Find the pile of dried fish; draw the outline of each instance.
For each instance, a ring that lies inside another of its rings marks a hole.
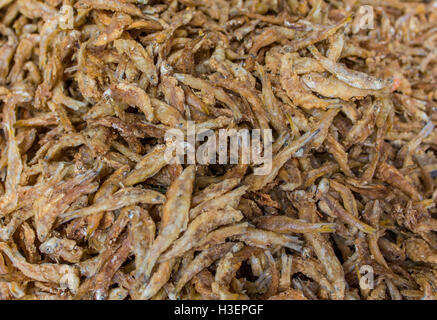
[[[437,299],[437,157],[437,88],[437,1],[361,0],[0,0],[0,299],[433,299]],[[263,176],[254,174],[255,164],[169,164],[165,159],[165,134],[171,129],[184,128],[194,120],[196,131],[228,129],[273,130],[272,170]]]

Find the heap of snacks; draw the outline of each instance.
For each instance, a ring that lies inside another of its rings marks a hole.
[[[437,112],[437,1],[352,0],[0,0],[0,299],[437,299],[437,174]],[[254,175],[254,164],[168,164],[164,156],[166,149],[165,134],[172,128],[184,129],[193,120],[197,130],[242,129],[270,129],[274,132],[272,170],[265,175]]]

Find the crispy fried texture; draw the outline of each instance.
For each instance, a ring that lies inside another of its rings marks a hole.
[[[185,0],[163,1],[131,0],[1,0],[0,5],[0,300],[87,299],[232,299],[315,300],[325,299],[402,300],[437,299],[437,156],[437,88],[437,8],[434,1],[258,0]],[[221,129],[271,130],[272,144],[271,170],[261,175],[254,174],[261,165],[252,158],[248,163],[168,163],[166,134],[172,129],[184,130],[184,148],[193,147],[189,128],[200,134],[212,130],[217,138]],[[373,7],[373,28],[363,25],[361,4]],[[362,286],[362,268],[372,268],[374,285],[371,289]]]

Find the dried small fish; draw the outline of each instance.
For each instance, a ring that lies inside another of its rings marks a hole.
[[[322,233],[335,231],[335,224],[331,223],[312,223],[300,220],[285,216],[264,216],[257,219],[257,226],[262,229],[266,229],[280,233],[293,233],[322,232]]]
[[[166,194],[167,199],[163,207],[162,222],[161,220],[162,227],[146,256],[145,263],[144,274],[148,277],[151,273],[153,267],[161,254],[176,240],[180,233],[187,229],[193,187],[195,176],[195,166],[188,166],[172,184],[169,188]]]
[[[52,264],[48,263],[38,264],[32,264],[28,263],[15,246],[11,247],[4,243],[0,243],[0,249],[12,262],[15,267],[19,269],[22,273],[28,277],[38,281],[56,283],[70,290],[73,294],[77,291],[79,284],[79,273],[77,267],[64,264]]]
[[[182,273],[182,277],[178,281],[175,287],[175,291],[179,292],[188,281],[199,272],[210,265],[216,260],[217,260],[225,254],[232,248],[233,244],[231,243],[226,243],[215,246],[203,251],[198,255],[196,257],[186,268]]]
[[[157,72],[154,63],[152,59],[141,44],[133,40],[118,39],[114,41],[114,45],[118,52],[126,54],[132,61],[137,68],[144,73],[152,85],[157,85],[158,79]]]
[[[290,143],[274,156],[272,160],[272,168],[270,172],[266,175],[251,175],[247,176],[243,182],[249,186],[249,190],[253,191],[257,191],[261,189],[275,178],[282,166],[295,154],[300,150],[316,136],[319,132],[319,130],[315,130],[307,133]]]
[[[352,226],[356,227],[362,231],[368,233],[374,233],[375,229],[359,220],[359,219],[348,212],[330,195],[324,195],[322,198],[323,202],[327,205],[333,214],[344,221]]]
[[[381,90],[393,84],[391,80],[385,80],[373,77],[361,72],[360,72],[346,68],[346,66],[342,65],[322,56],[315,46],[309,46],[308,48],[313,55],[325,69],[333,74],[340,80],[344,82],[353,87],[365,90]]]
[[[362,89],[351,86],[333,77],[326,78],[320,74],[314,73],[310,73],[304,75],[301,77],[302,81],[308,88],[322,96],[330,98],[339,98],[347,101],[353,98],[357,98],[369,96],[380,96],[384,94],[383,92],[376,91],[368,89]]]
[[[52,237],[41,244],[39,248],[42,253],[52,256],[55,258],[59,257],[69,262],[75,263],[79,262],[81,258],[83,253],[83,249],[77,245],[74,240],[55,238],[57,237]]]
[[[92,44],[96,46],[101,46],[106,45],[119,38],[122,34],[125,28],[132,24],[132,20],[130,16],[126,14],[122,13],[118,13],[113,15],[111,21],[104,32],[99,35],[97,39]],[[117,50],[121,50],[116,45]]]
[[[192,77],[192,76],[184,74],[174,74],[174,77],[179,81],[186,85],[198,90],[205,92],[205,94],[213,94],[216,99],[224,103],[228,107],[230,108],[233,113],[235,120],[238,121],[241,119],[242,115],[240,110],[238,106],[224,90],[216,87],[204,80]]]
[[[61,224],[78,218],[87,216],[105,211],[117,210],[123,207],[138,203],[153,204],[161,204],[165,202],[166,197],[157,191],[135,188],[126,188],[120,190],[114,194],[107,197],[100,198],[99,201],[92,205],[75,211],[66,212],[63,214],[59,215],[60,219],[59,223]]]
[[[126,186],[131,186],[144,181],[148,178],[151,177],[160,171],[167,164],[164,158],[165,144],[156,146],[138,162],[133,170],[126,176],[122,182]]]
[[[148,95],[139,87],[137,85],[125,83],[119,83],[110,88],[110,94],[114,99],[119,100],[130,105],[133,105],[139,108],[145,115],[148,121],[154,121],[154,113],[150,99]]]
[[[297,239],[280,234],[274,232],[253,228],[248,228],[244,234],[241,234],[234,237],[250,246],[265,248],[272,246],[281,246],[287,248],[292,249],[299,252],[302,249]]]
[[[437,298],[437,218],[437,182],[436,49],[437,13],[434,1],[270,0],[190,0],[168,1],[128,0],[0,0],[0,300],[139,300],[143,299],[316,300],[424,300]],[[362,268],[373,268],[373,289],[362,287]],[[175,153],[176,162],[169,161],[167,151]]]
[[[191,221],[183,235],[178,239],[174,243],[170,250],[166,252],[161,256],[160,261],[165,261],[172,258],[181,256],[188,251],[211,231],[220,226],[240,221],[243,217],[241,212],[230,207],[225,207],[225,210],[209,211],[204,212]]]
[[[331,103],[330,101],[319,98],[313,94],[311,92],[301,81],[294,68],[293,63],[293,56],[290,54],[284,54],[281,59],[281,68],[280,72],[281,76],[280,80],[282,86],[292,101],[296,106],[300,106],[305,109],[320,108],[327,108]]]

